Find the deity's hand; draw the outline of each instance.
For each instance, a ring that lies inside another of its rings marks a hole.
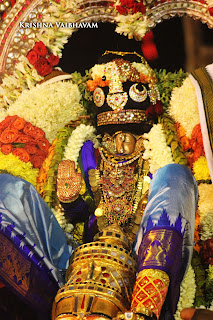
[[[57,196],[60,201],[65,203],[69,203],[75,201],[78,197],[81,189],[82,183],[82,177],[81,173],[77,173],[75,169],[75,164],[73,161],[69,160],[64,160],[59,164],[58,168],[57,179]]]

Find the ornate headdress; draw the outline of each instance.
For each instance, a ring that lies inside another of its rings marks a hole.
[[[142,128],[141,123],[143,123],[143,130],[147,125],[149,129],[153,122],[147,118],[146,109],[151,105],[149,104],[155,105],[160,98],[159,92],[156,84],[157,80],[156,75],[147,62],[142,56],[135,52],[124,52],[106,51],[101,58],[101,64],[95,65],[92,69],[92,76],[93,80],[89,80],[87,83],[89,90],[93,92],[93,98],[94,102],[97,107],[97,126],[99,131],[102,132],[114,133],[112,127],[116,126],[116,130],[123,130],[122,126],[127,124],[131,125],[132,132],[141,133]],[[127,129],[125,125],[125,130]]]

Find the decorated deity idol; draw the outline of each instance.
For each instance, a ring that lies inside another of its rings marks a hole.
[[[106,52],[101,58],[99,63],[92,68],[92,79],[87,82],[89,90],[93,92],[93,99],[96,109],[97,131],[101,138],[99,148],[95,139],[86,141],[81,148],[79,156],[79,169],[77,173],[73,158],[62,161],[58,167],[57,184],[57,196],[65,212],[71,216],[73,221],[84,221],[89,220],[86,235],[86,243],[78,247],[72,255],[67,273],[67,282],[57,293],[53,307],[52,319],[172,319],[177,306],[180,285],[192,256],[194,233],[194,224],[197,201],[197,187],[195,179],[187,166],[171,163],[160,168],[154,175],[150,174],[146,154],[146,135],[155,123],[158,117],[163,111],[157,86],[157,80],[154,72],[143,58],[136,53]],[[94,214],[86,199],[81,196],[81,190],[83,183],[94,202]],[[161,138],[155,135],[156,142]],[[72,155],[76,150],[69,150]]]

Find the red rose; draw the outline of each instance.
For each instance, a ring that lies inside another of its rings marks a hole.
[[[128,14],[128,10],[125,8],[121,6],[116,6],[116,8],[119,14],[123,15],[127,15]]]
[[[59,63],[59,59],[58,55],[51,54],[47,59],[51,66],[55,66]]]
[[[23,134],[19,134],[15,141],[15,143],[26,143],[30,141],[31,139],[32,138],[27,135]]]
[[[35,50],[31,49],[33,50],[31,50],[27,53],[27,57],[30,63],[33,65],[37,62],[38,58],[39,58],[38,55]]]
[[[25,149],[30,155],[38,153],[37,152],[37,148],[35,143],[33,142],[28,142],[30,143],[26,143],[24,147],[24,151]]]
[[[42,156],[42,157],[46,158],[47,153],[39,149],[37,149],[36,155]]]
[[[52,71],[52,67],[49,63],[46,58],[42,57],[40,57],[37,61],[34,66],[37,71],[39,75],[44,76],[45,76],[51,73]]]
[[[18,117],[19,116],[14,115],[16,116],[7,116],[0,124],[0,130],[3,130],[10,127],[13,123]]]
[[[158,102],[154,105],[155,114],[156,112],[157,116],[162,115],[164,112],[162,104],[160,101],[156,101]]]
[[[50,145],[49,141],[45,138],[37,140],[37,144],[40,149],[41,150],[45,152],[46,153],[48,153],[48,148],[49,150]]]
[[[4,144],[6,145],[2,145],[1,148],[1,152],[6,155],[10,154],[12,150],[12,145],[10,144]]]
[[[154,107],[155,106],[151,105],[146,109],[145,114],[147,117],[148,118],[150,119],[151,118],[155,115]]]
[[[138,12],[142,12],[140,13],[144,14],[146,10],[144,4],[142,3],[135,3],[133,7],[132,12],[133,14]]]
[[[22,148],[18,148],[14,149],[12,153],[13,155],[18,157],[21,161],[26,162],[28,162],[30,159],[30,157],[28,153]]]
[[[39,139],[43,138],[45,134],[43,130],[37,127],[32,125],[32,124],[28,122],[25,126],[23,130],[23,132],[27,135],[29,135],[37,140],[38,139]]]
[[[47,48],[42,41],[38,41],[40,42],[36,42],[33,48],[36,53],[40,56],[44,57],[48,52],[48,49]]]
[[[209,9],[208,7],[209,13],[212,17],[213,15],[213,7],[210,7]]]
[[[23,118],[19,118],[19,117],[12,123],[12,127],[18,130],[22,130],[24,127],[26,123],[25,119]]]
[[[0,141],[6,144],[14,142],[17,138],[19,134],[18,130],[17,130],[13,128],[11,128],[6,129],[2,132],[0,137]]]
[[[120,2],[122,7],[124,7],[124,6],[130,9],[131,8],[133,8],[134,4],[134,0],[121,0]]]
[[[43,157],[40,155],[35,155],[31,157],[30,160],[34,168],[41,168],[42,164],[45,159],[45,157]]]

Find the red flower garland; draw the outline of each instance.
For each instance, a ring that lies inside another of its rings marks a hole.
[[[45,134],[43,130],[35,126],[21,118],[17,116],[7,116],[0,124],[0,149],[3,154],[7,155],[11,153],[19,158],[22,162],[28,162],[30,161],[35,168],[40,168],[48,153],[50,145],[49,141],[45,138]]]
[[[56,66],[59,62],[59,57],[54,55],[54,54],[49,52],[48,48],[46,47],[42,41],[38,41],[40,42],[35,42],[34,46],[27,54],[28,61],[32,64],[40,76],[46,76],[52,72],[54,66]]]

